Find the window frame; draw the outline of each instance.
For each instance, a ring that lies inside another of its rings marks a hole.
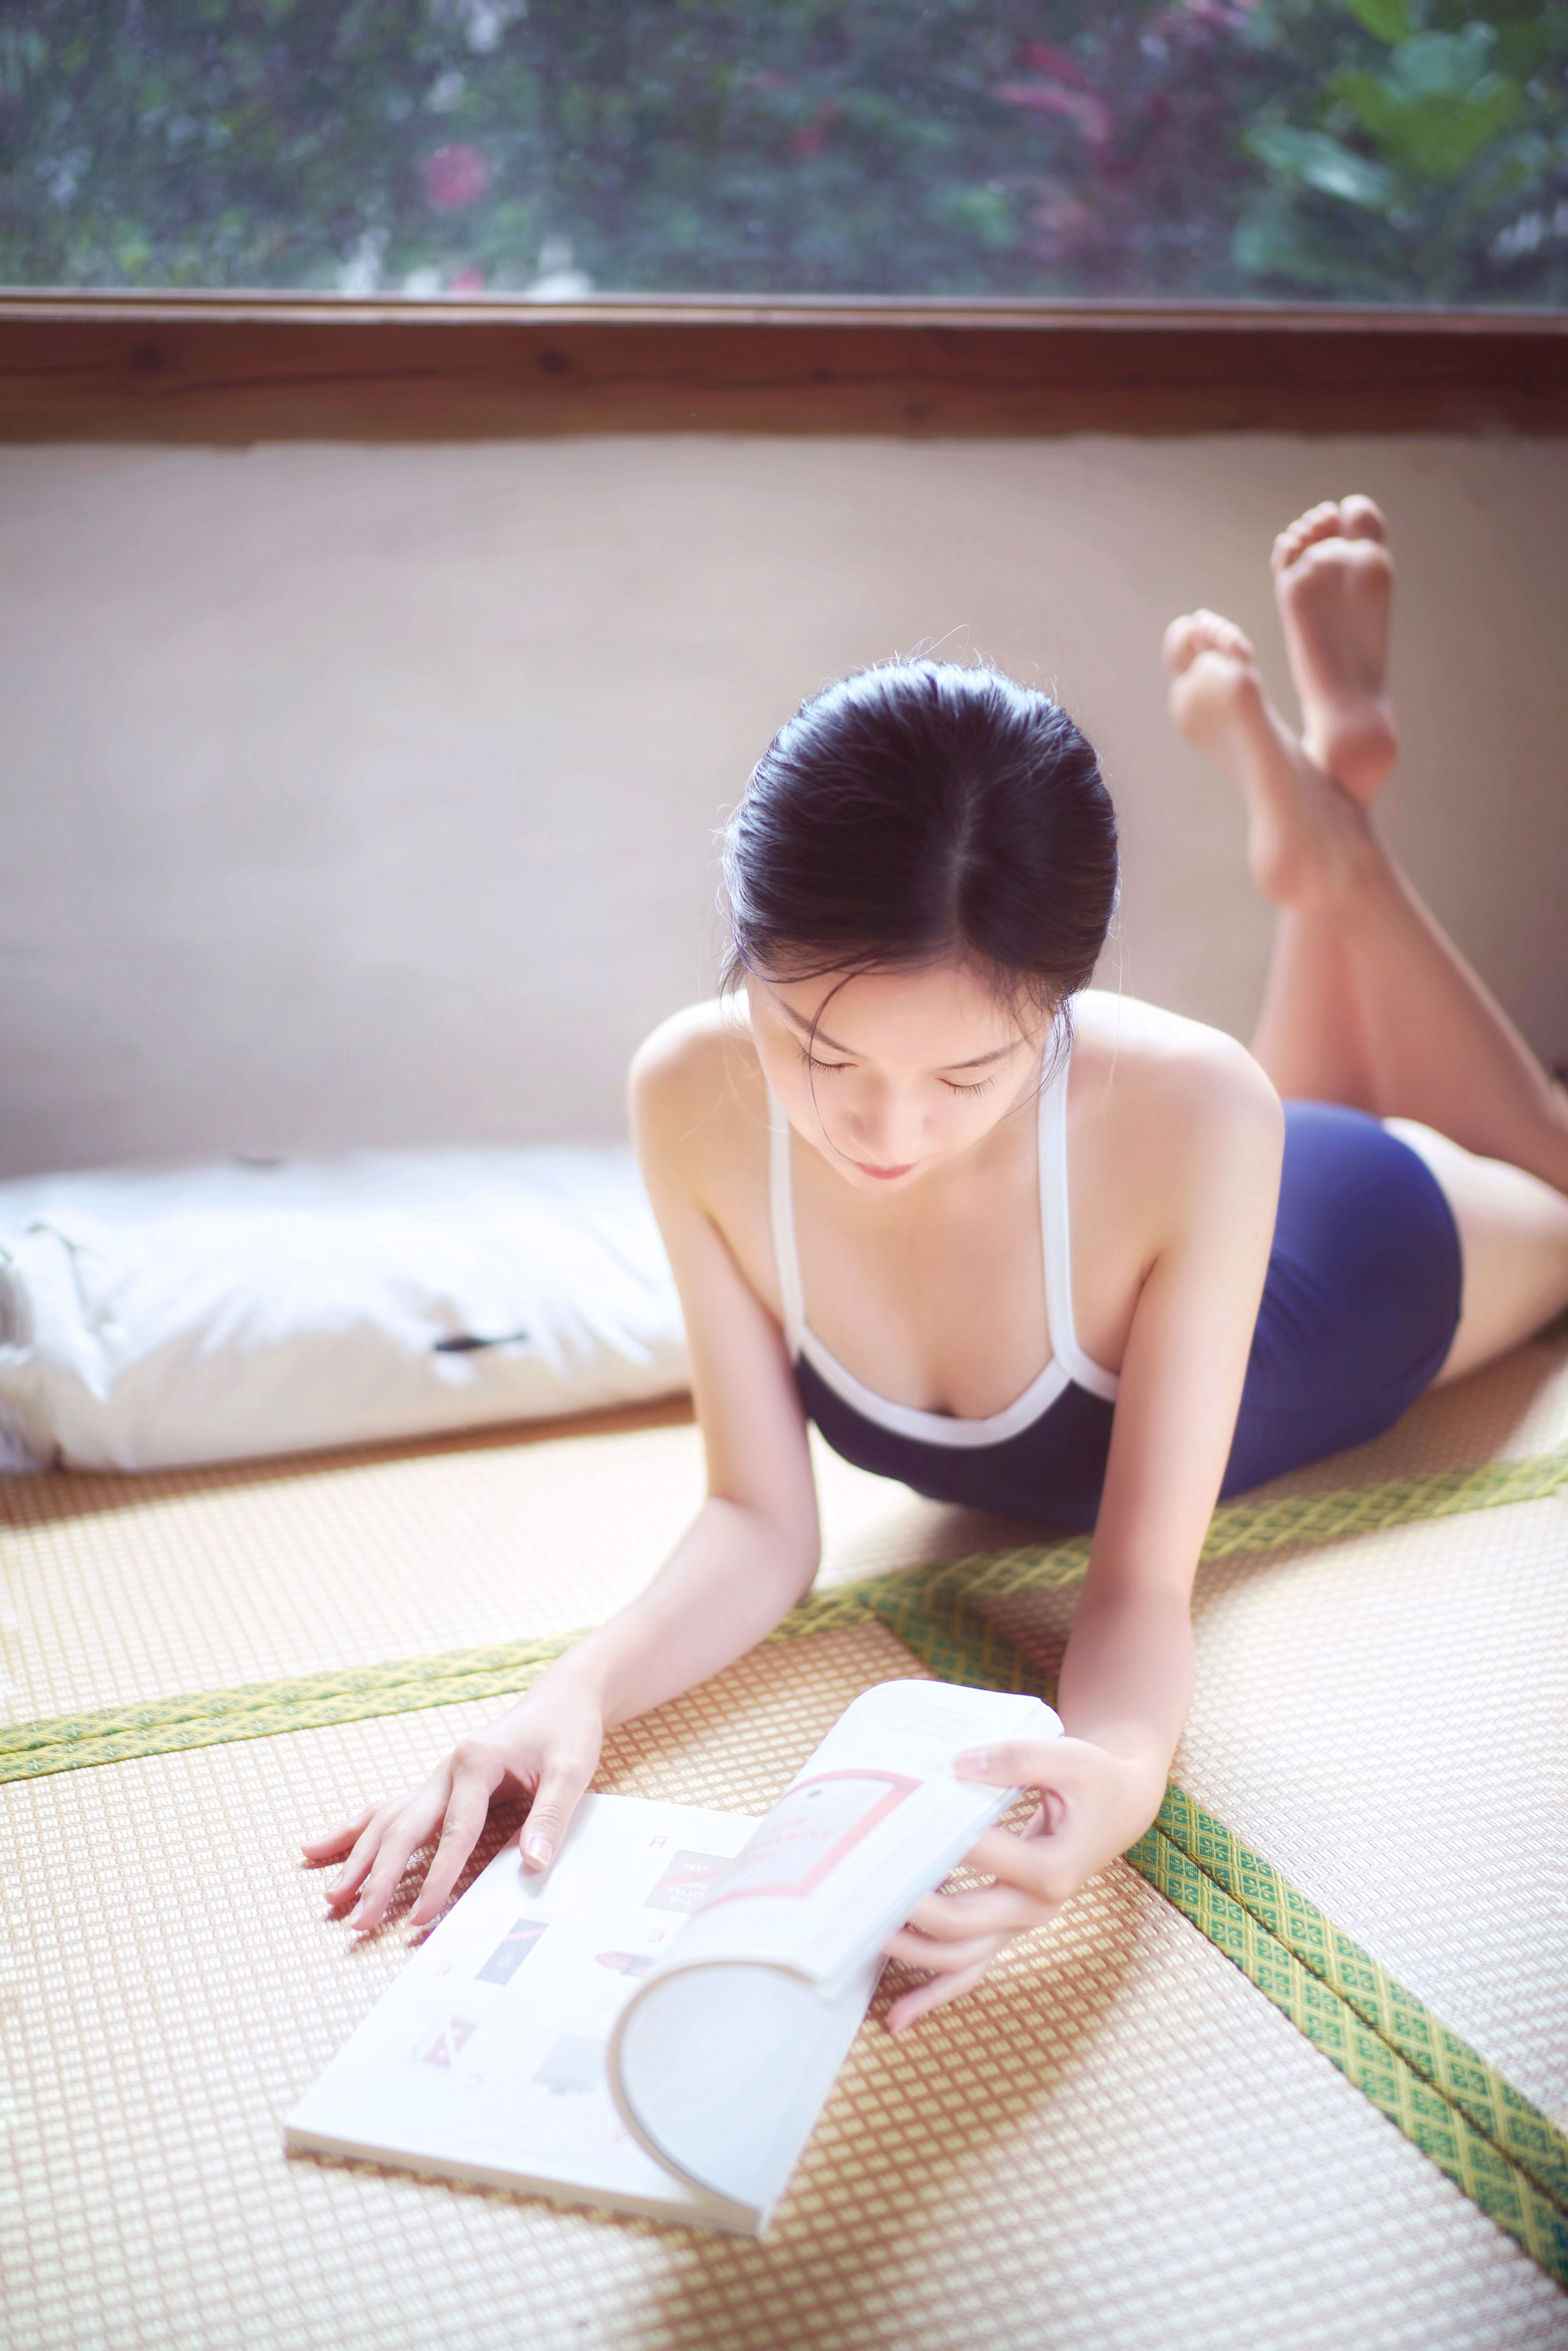
[[[1568,314],[1289,305],[1070,304],[890,298],[602,298],[563,306],[493,300],[378,301],[306,293],[0,291],[0,441],[241,444],[263,440],[436,441],[679,432],[945,437],[1052,436],[1089,432],[1143,436],[1231,432],[1560,435],[1568,430]]]

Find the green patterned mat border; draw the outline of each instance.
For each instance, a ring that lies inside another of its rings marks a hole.
[[[0,1726],[0,1782],[199,1747],[516,1693],[582,1635],[573,1633],[180,1695]],[[1205,1561],[1265,1553],[1535,1499],[1568,1489],[1568,1447],[1518,1460],[1323,1492],[1223,1505],[1213,1515],[1201,1552]],[[971,1600],[997,1600],[1070,1587],[1084,1579],[1090,1539],[1081,1535],[1050,1545],[980,1554],[940,1567],[906,1569],[814,1592],[768,1637],[774,1641],[878,1620],[898,1633],[901,1608],[924,1608],[941,1593],[961,1592]]]
[[[1172,1784],[1154,1824],[1127,1855],[1127,1862],[1252,1982],[1408,2138],[1561,2284],[1568,2285],[1568,2136],[1222,1823]],[[0,1780],[17,1779],[515,1692],[580,1635],[566,1635],[180,1697],[10,1726],[0,1733]],[[780,1642],[876,1621],[940,1677],[988,1687],[1044,1691],[1040,1675],[972,1604],[1076,1583],[1088,1562],[1086,1538],[867,1578],[810,1596],[769,1637]],[[1203,1548],[1205,1559],[1266,1552],[1537,1498],[1568,1488],[1568,1448],[1524,1461],[1217,1510]]]
[[[1254,1984],[1410,2140],[1561,2284],[1568,2285],[1568,2136],[1265,1860],[1173,1783],[1152,1826],[1126,1856],[1127,1861]],[[940,1677],[986,1687],[1046,1691],[1034,1669],[958,1593],[948,1591],[928,1608],[906,1607],[891,1630]]]

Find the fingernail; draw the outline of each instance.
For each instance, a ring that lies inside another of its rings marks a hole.
[[[961,1753],[954,1761],[954,1771],[969,1771],[974,1772],[984,1772],[991,1768],[990,1750],[981,1749]]]
[[[362,1896],[346,1915],[346,1923],[350,1926],[358,1924],[364,1906]]]
[[[524,1851],[526,1857],[542,1866],[547,1865],[553,1857],[553,1847],[551,1842],[540,1834],[528,1836],[524,1841]]]

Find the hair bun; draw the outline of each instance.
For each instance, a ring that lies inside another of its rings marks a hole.
[[[1117,842],[1115,815],[1094,748],[1056,701],[986,668],[919,660],[857,671],[811,699],[781,728],[761,758],[724,837],[724,888],[732,943],[725,982],[747,972],[781,979],[970,958],[1052,1011],[1090,979],[1116,903]]]

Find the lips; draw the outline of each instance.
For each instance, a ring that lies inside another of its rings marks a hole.
[[[856,1162],[858,1171],[879,1180],[891,1180],[903,1176],[911,1171],[913,1163],[899,1166],[885,1167]]]

